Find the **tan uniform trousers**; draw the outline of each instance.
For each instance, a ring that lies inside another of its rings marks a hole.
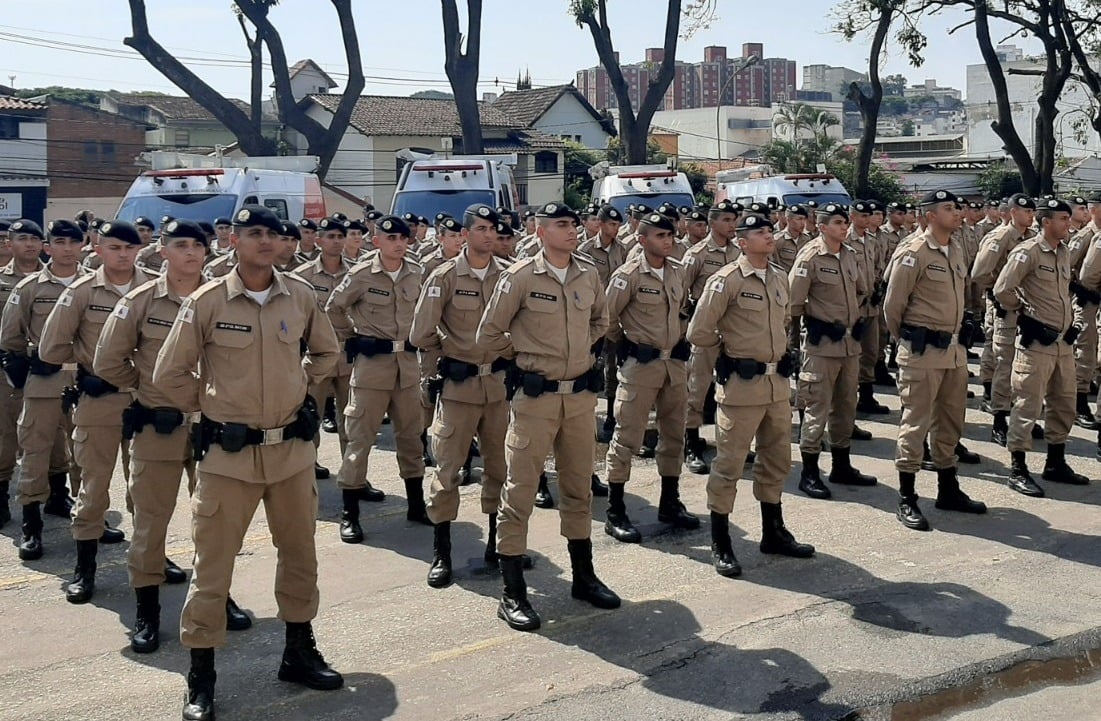
[[[859,383],[873,383],[875,379],[875,365],[880,356],[880,330],[881,316],[878,310],[875,315],[865,317],[865,326],[861,340],[861,352],[859,358]]]
[[[188,648],[214,648],[224,645],[226,630],[225,606],[231,583],[235,560],[259,503],[263,500],[268,527],[278,556],[274,587],[279,619],[285,622],[298,623],[311,621],[316,615],[319,603],[315,528],[318,500],[313,468],[309,467],[278,483],[254,483],[205,472],[200,465],[198,482],[192,500],[192,534],[195,545],[192,579],[181,617],[181,643]]]
[[[128,573],[131,587],[136,588],[159,585],[164,582],[165,549],[167,529],[175,508],[182,472],[187,474],[189,495],[194,493],[196,475],[189,435],[191,426],[186,423],[170,434],[158,434],[148,425],[131,440],[131,468],[129,488],[133,506],[133,527],[127,559]]]
[[[916,473],[920,470],[923,456],[923,443],[928,435],[931,458],[937,469],[953,468],[957,463],[955,451],[963,430],[966,407],[967,368],[935,369],[904,367],[899,370],[899,393],[902,410],[896,449],[896,468],[899,472]]]
[[[606,455],[608,483],[626,483],[630,477],[632,459],[641,447],[648,426],[650,409],[655,407],[657,429],[659,438],[655,458],[659,476],[680,476],[683,460],[685,421],[687,406],[687,389],[686,374],[683,367],[658,388],[649,387],[636,383],[622,382],[616,392],[615,409],[617,424]],[[672,369],[673,364],[663,364]]]
[[[110,508],[110,486],[122,442],[122,411],[133,401],[127,393],[111,393],[98,398],[82,395],[73,413],[73,442],[74,458],[82,473],[82,482],[72,513],[72,533],[74,540],[95,540],[102,536],[106,511]]]
[[[11,483],[19,452],[19,445],[17,433],[18,419],[22,411],[23,401],[22,390],[13,388],[0,379],[0,483]],[[1,501],[7,502],[6,496]]]
[[[821,453],[821,441],[824,432],[828,426],[830,447],[841,449],[850,447],[855,418],[857,401],[857,381],[860,368],[860,359],[856,355],[845,357],[827,357],[815,355],[806,355],[798,379],[798,394],[804,405],[804,417],[800,437],[800,449],[802,453],[817,454]]]
[[[713,381],[713,375],[719,352],[719,346],[708,348],[698,348],[693,345],[687,366],[688,372],[688,392],[686,422],[686,428],[697,429],[703,425],[703,412],[708,391]]]
[[[505,400],[484,404],[478,404],[440,398],[431,430],[433,456],[437,463],[437,471],[431,487],[427,505],[428,517],[435,523],[454,521],[457,517],[460,502],[459,489],[459,471],[463,468],[473,437],[477,435],[484,468],[481,492],[481,512],[485,514],[498,513],[506,474],[504,442],[509,420],[509,403]]]
[[[1013,404],[1012,374],[1017,350],[1013,341],[1005,342],[996,336],[993,341],[994,358],[995,362],[991,382],[991,404],[993,412],[1009,412]]]
[[[756,459],[753,466],[754,496],[760,502],[774,504],[780,502],[784,481],[790,472],[792,464],[790,447],[791,407],[787,399],[762,405],[740,406],[718,405],[716,416],[716,457],[712,463],[707,485],[708,507],[710,511],[728,515],[733,511],[737,488],[751,444],[756,439]]]
[[[618,360],[618,350],[621,343],[615,342],[611,342],[606,340],[602,352],[605,387],[602,397],[611,399],[615,399],[619,383],[618,376],[619,361]],[[618,409],[616,412],[618,418]]]
[[[1092,304],[1084,308],[1080,308],[1076,302],[1075,307],[1075,325],[1081,326],[1082,331],[1075,343],[1075,378],[1078,393],[1089,393],[1094,376],[1098,374],[1098,307]]]
[[[501,555],[518,556],[527,550],[528,521],[532,513],[535,495],[547,455],[553,449],[558,477],[560,526],[562,535],[569,540],[582,540],[591,537],[591,478],[595,440],[595,394],[590,392],[559,394],[546,393],[534,399],[520,391],[515,395],[506,442],[507,479],[503,490],[498,528],[498,550]]]
[[[996,362],[993,344],[993,333],[991,324],[989,322],[985,324],[984,333],[984,341],[980,356],[980,371],[979,375],[981,383],[992,383]]]
[[[1045,407],[1044,439],[1049,444],[1064,444],[1075,419],[1075,374],[1073,354],[1067,353],[1055,355],[1018,349],[1012,367],[1012,391],[1015,397],[1010,415],[1007,447],[1010,452],[1032,450],[1031,430]],[[1064,342],[1060,340],[1055,342],[1061,346]]]
[[[414,384],[407,387],[382,390],[352,387],[348,403],[344,410],[348,444],[343,456],[339,487],[343,489],[355,489],[366,487],[369,454],[373,446],[384,416],[388,413],[392,424],[400,476],[404,479],[424,478],[423,447],[419,436],[423,428],[423,410],[421,406],[419,384]]]
[[[69,472],[76,465],[69,460],[74,458],[71,443],[72,423],[70,417],[62,411],[61,398],[24,398],[23,409],[18,421],[17,438],[23,454],[20,464],[20,475],[18,487],[18,500],[21,505],[46,501],[50,491],[48,481],[49,475]],[[69,473],[74,493],[79,491],[80,473]]]
[[[350,394],[350,376],[332,376],[311,387],[309,393],[318,403],[322,410],[327,397],[333,396],[336,400],[336,420],[338,431],[338,437],[342,454],[344,453],[347,447],[348,440],[345,417],[343,411],[347,406]],[[315,449],[320,446],[320,430],[314,440]]]

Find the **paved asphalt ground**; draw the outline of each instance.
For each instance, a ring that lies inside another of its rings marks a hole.
[[[927,719],[1100,719],[1096,699],[1101,631],[1101,483],[1076,488],[1048,486],[1048,499],[1028,499],[1004,488],[1007,453],[988,441],[988,419],[971,400],[966,441],[985,461],[963,469],[965,490],[992,508],[984,518],[945,514],[924,501],[934,532],[909,532],[894,519],[895,479],[892,462],[899,406],[893,393],[879,393],[893,414],[859,421],[876,439],[855,446],[855,464],[886,482],[872,489],[835,488],[832,501],[811,501],[796,491],[797,464],[784,505],[788,527],[819,550],[813,561],[764,557],[757,550],[761,519],[747,482],[733,516],[736,552],[746,569],[742,580],[720,579],[708,565],[709,532],[671,533],[655,522],[659,481],[652,461],[639,461],[627,494],[630,514],[646,535],[641,546],[618,545],[593,525],[597,573],[626,601],[619,611],[598,611],[569,598],[569,562],[555,512],[536,510],[530,535],[537,566],[526,575],[545,626],[535,634],[514,633],[494,616],[501,581],[480,568],[484,529],[474,485],[467,488],[455,533],[456,584],[432,591],[423,582],[431,554],[431,530],[407,523],[388,427],[372,460],[371,479],[391,496],[384,504],[364,504],[365,544],[343,545],[336,534],[341,502],[333,481],[322,481],[318,545],[322,607],[315,628],[322,652],[346,678],[345,689],[325,694],[276,681],[283,632],[271,591],[276,554],[259,512],[238,559],[233,596],[258,619],[252,630],[232,635],[218,655],[218,719],[470,719]],[[66,604],[61,589],[75,558],[66,524],[48,516],[44,559],[26,565],[17,559],[18,524],[8,523],[0,563],[0,720],[179,719],[187,657],[174,632],[186,587],[163,587],[165,641],[156,655],[134,656],[127,643],[135,606],[124,573],[126,544],[101,548],[96,597],[86,607]],[[1101,478],[1092,434],[1075,428],[1068,455],[1077,471]],[[189,519],[185,492],[169,532],[169,555],[190,567]],[[682,494],[690,510],[705,516],[704,477],[685,475]],[[339,465],[335,436],[324,435],[320,460],[335,470]],[[935,495],[935,476],[921,473],[918,490],[927,499]],[[117,474],[113,508],[123,508],[121,473]],[[129,518],[113,510],[110,518],[129,531]],[[597,498],[595,516],[602,521],[605,502]],[[1029,456],[1038,474],[1043,455]]]

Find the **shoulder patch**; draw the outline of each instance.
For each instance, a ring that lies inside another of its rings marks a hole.
[[[129,313],[129,306],[124,302],[120,302],[115,307],[111,314],[113,317],[117,317],[121,320],[125,320]]]
[[[182,323],[190,324],[193,322],[194,312],[192,298],[187,298],[184,302],[179,311],[177,316],[177,320]]]
[[[68,307],[72,305],[73,299],[73,294],[71,289],[67,288],[59,297],[56,304],[64,307]]]
[[[628,284],[626,279],[622,277],[617,276],[612,279],[612,286],[616,288],[621,290],[626,289]]]
[[[902,258],[901,263],[903,266],[910,267],[914,267],[916,263],[916,258],[912,255],[907,255]]]
[[[510,293],[511,289],[511,281],[506,279],[499,280],[499,282],[497,287],[500,293],[505,294]]]
[[[426,292],[426,297],[431,298],[437,298],[441,297],[441,288],[436,285],[427,287]]]
[[[8,302],[10,305],[17,306],[20,304],[20,295],[16,292],[12,292],[8,298]],[[1101,243],[1101,241],[1098,242]]]
[[[1028,258],[1027,253],[1023,252],[1018,252],[1014,257],[1015,261],[1019,263],[1023,263],[1027,262]]]
[[[803,264],[796,267],[795,272],[796,277],[808,277],[808,271],[806,266],[807,265]]]
[[[713,280],[709,285],[709,289],[713,292],[718,293],[724,292],[725,286],[725,278],[719,277]]]

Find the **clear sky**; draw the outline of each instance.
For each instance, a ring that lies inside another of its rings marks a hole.
[[[121,42],[131,28],[126,0],[4,0],[0,23],[0,83],[24,87],[59,85],[102,89],[180,91]],[[576,70],[599,62],[587,30],[579,29],[567,13],[568,0],[484,0],[481,84],[484,91],[511,89],[518,72],[529,69],[535,86],[573,82]],[[741,0],[718,0],[718,18],[711,27],[680,43],[677,57],[690,62],[701,61],[705,45],[727,45],[735,57],[744,42],[763,42],[766,57],[785,57],[796,61],[801,85],[802,65],[822,63],[866,70],[867,41],[847,43],[831,32],[831,0],[774,0],[764,3]],[[435,0],[357,0],[354,4],[368,94],[407,95],[421,89],[449,90],[444,71],[440,3]],[[249,78],[246,47],[228,0],[147,0],[151,34],[179,56],[212,86],[228,95],[247,98]],[[290,63],[310,56],[341,83],[347,68],[334,10],[326,0],[283,0],[271,17],[280,30]],[[923,68],[910,68],[903,52],[889,45],[884,74],[900,72],[914,85],[928,77],[965,92],[966,65],[982,62],[970,26],[948,36],[947,29],[961,22],[962,14],[950,11],[923,24],[930,39]],[[623,62],[641,61],[645,47],[662,45],[665,0],[609,0],[612,36]],[[1033,53],[1037,49],[1018,39],[1013,42]],[[465,24],[465,4],[460,0],[460,12]]]

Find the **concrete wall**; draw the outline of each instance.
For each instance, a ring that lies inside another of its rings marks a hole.
[[[50,104],[47,115],[47,124],[49,129],[48,156],[48,168],[51,180],[50,196],[51,202],[60,198],[82,198],[123,197],[139,171],[134,160],[145,148],[145,130],[143,126],[118,116],[71,103],[55,101]]]
[[[52,187],[46,209],[46,218],[50,220],[57,219],[73,219],[80,210],[91,209],[98,218],[113,219],[124,196],[86,197],[65,197],[59,198],[53,196]]]
[[[717,108],[703,108],[656,112],[651,125],[679,132],[678,147],[680,160],[687,162],[695,160],[717,159],[717,132],[722,158],[727,159],[739,156],[750,150],[755,150],[771,141],[772,137],[771,119],[774,109],[768,107],[724,106]]]

